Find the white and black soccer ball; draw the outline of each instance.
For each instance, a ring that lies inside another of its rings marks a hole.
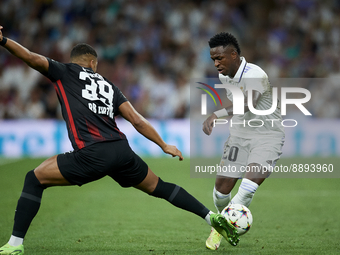
[[[246,206],[239,204],[229,204],[228,206],[223,209],[221,213],[232,225],[236,227],[237,230],[239,235],[242,235],[249,231],[253,221],[253,217],[250,211]]]

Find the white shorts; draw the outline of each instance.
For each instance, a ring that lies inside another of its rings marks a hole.
[[[230,136],[224,145],[224,150],[222,158],[220,162],[221,171],[219,171],[216,175],[234,178],[241,178],[246,172],[251,171],[256,171],[256,169],[251,169],[246,167],[252,163],[256,163],[261,165],[263,170],[264,167],[269,171],[268,176],[269,176],[271,171],[271,167],[275,167],[277,161],[282,153],[282,147],[284,143],[284,138],[257,138],[247,139],[234,136]]]

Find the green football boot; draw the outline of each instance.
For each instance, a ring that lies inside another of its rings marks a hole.
[[[0,250],[0,254],[3,255],[23,255],[24,253],[24,246],[22,245],[16,246],[12,246],[7,243],[7,244],[1,247]]]
[[[212,227],[211,232],[207,240],[206,241],[206,247],[211,250],[217,250],[219,247],[222,239],[222,235],[220,234]]]
[[[239,241],[239,236],[237,231],[235,227],[227,221],[227,220],[223,215],[219,214],[211,214],[210,216],[211,226],[227,240],[231,245],[236,246]]]

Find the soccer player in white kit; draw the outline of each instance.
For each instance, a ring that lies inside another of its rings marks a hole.
[[[221,172],[217,173],[213,194],[213,200],[216,207],[220,213],[229,203],[241,204],[249,207],[253,197],[259,185],[270,175],[271,167],[274,167],[282,152],[282,148],[284,140],[284,129],[281,123],[282,119],[279,103],[272,114],[264,115],[253,114],[248,105],[248,90],[252,98],[252,105],[257,110],[270,110],[273,104],[272,88],[269,82],[267,74],[258,66],[247,62],[245,58],[240,56],[241,51],[236,38],[229,33],[222,32],[212,37],[209,41],[211,59],[212,59],[219,73],[219,78],[222,84],[232,85],[237,87],[244,93],[244,114],[233,114],[233,105],[217,111],[207,118],[203,124],[203,130],[205,134],[210,135],[217,118],[227,117],[229,125],[230,135],[224,146],[224,150],[220,164],[221,167],[225,166],[234,171]],[[207,249],[216,250],[220,245],[221,239],[221,235],[212,228],[209,238],[205,241]],[[231,192],[238,179],[243,177],[238,192],[232,199]],[[230,90],[226,89],[227,96],[233,103],[233,96]]]

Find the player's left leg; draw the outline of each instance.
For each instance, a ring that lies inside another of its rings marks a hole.
[[[215,228],[225,237],[227,241],[233,245],[236,245],[238,241],[238,235],[235,227],[230,224],[222,215],[213,213],[185,190],[181,187],[172,183],[165,182],[155,175],[143,160],[138,155],[133,152],[127,142],[123,141],[119,143],[119,148],[117,151],[118,161],[113,160],[112,164],[116,166],[106,173],[123,187],[134,187],[152,196],[164,199],[179,208],[186,210],[195,214],[206,220],[207,223]],[[125,163],[118,167],[116,162],[122,162]],[[113,158],[111,154],[112,149],[107,150],[110,154],[109,158]]]
[[[29,171],[26,175],[22,192],[17,204],[15,213],[13,231],[9,241],[7,244],[0,248],[0,254],[23,254],[24,250],[23,244],[23,240],[32,221],[39,209],[43,192],[47,187],[51,186],[70,185],[70,184],[60,173],[56,160],[57,155],[45,161],[34,170]]]
[[[253,169],[253,171],[247,171],[244,176],[238,190],[237,194],[232,198],[231,203],[237,204],[241,204],[247,206],[248,208],[250,204],[257,189],[268,176],[268,172],[263,169],[260,164],[254,163],[252,163],[247,166],[247,169]]]
[[[270,176],[272,169],[275,165],[277,161],[282,153],[282,147],[285,140],[280,137],[276,138],[266,139],[260,138],[252,139],[250,143],[250,151],[248,159],[248,164],[244,176],[237,193],[230,202],[233,203],[242,204],[248,207],[250,204],[258,187],[262,184],[264,180]]]
[[[163,198],[177,207],[194,213],[207,220],[208,224],[211,221],[209,216],[212,212],[187,192],[181,187],[176,185],[172,183],[165,182],[160,178],[153,173],[149,167],[148,172],[144,180],[139,184],[134,187],[139,189],[154,197]]]
[[[239,241],[237,231],[232,225],[228,223],[222,215],[216,214],[211,211],[190,194],[184,189],[176,184],[165,182],[154,174],[149,167],[148,173],[145,179],[139,184],[134,187],[143,191],[152,196],[165,199],[172,204],[177,207],[191,212],[197,215],[206,220],[207,223],[214,228],[225,237],[228,242],[233,245],[237,245],[238,241]]]

